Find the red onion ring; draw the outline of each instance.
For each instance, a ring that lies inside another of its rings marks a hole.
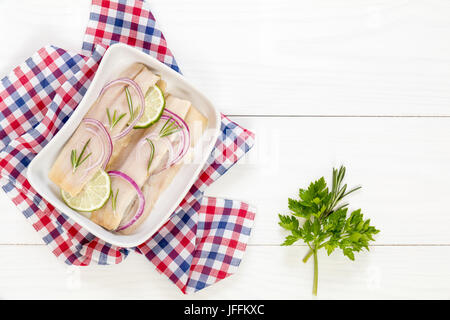
[[[102,143],[102,157],[100,157],[100,161],[103,160],[102,168],[105,169],[107,164],[109,161],[111,157],[113,149],[113,144],[109,133],[105,126],[99,121],[95,119],[89,118],[83,118],[82,122],[93,126],[97,128],[101,132],[103,133],[103,139],[94,131],[87,129],[90,131],[96,136],[100,138],[104,143]],[[87,169],[85,170],[89,170],[96,166],[97,166],[101,163],[98,160],[96,163],[92,165]],[[106,147],[106,151],[105,153],[105,149]]]
[[[166,169],[172,166],[176,163],[186,154],[189,149],[190,145],[190,132],[188,127],[185,121],[180,117],[176,114],[166,109],[165,110],[166,114],[163,114],[160,119],[173,121],[181,130],[180,136],[181,138],[176,157],[173,156],[174,152],[172,144],[169,136],[165,137],[163,141],[167,144],[169,152],[169,156],[166,165],[162,168],[152,173],[157,174]],[[159,134],[153,132],[146,136],[140,141],[139,145],[146,143],[146,139],[159,138]]]
[[[174,154],[174,150],[171,141],[167,138],[169,137],[165,137],[162,141],[165,141],[162,143],[165,143],[168,149],[169,154],[167,162],[167,166],[169,167],[173,164]],[[164,167],[163,171],[165,169]]]
[[[160,140],[161,141],[167,146],[169,154],[168,158],[166,162],[165,166],[160,169],[153,172],[152,174],[154,175],[159,173],[173,165],[174,153],[173,145],[172,144],[169,138],[170,137],[165,137]],[[140,147],[147,143],[146,139],[153,139],[155,138],[160,139],[158,134],[154,133],[152,133],[141,139],[138,145],[139,146],[138,150],[142,149]],[[137,153],[136,154],[136,158],[140,157],[141,155]]]
[[[130,177],[124,173],[119,171],[108,171],[108,174],[112,177],[117,177],[121,178],[126,181],[136,190],[138,197],[139,205],[137,210],[132,219],[123,225],[119,225],[119,227],[114,231],[120,231],[125,229],[129,227],[135,223],[142,215],[144,211],[145,203],[145,198],[141,190],[135,181]]]
[[[121,132],[117,135],[111,138],[117,140],[122,138],[130,132],[140,119],[144,113],[145,103],[145,98],[141,88],[134,80],[127,78],[120,78],[110,82],[104,86],[102,90],[100,91],[99,96],[103,95],[105,91],[114,85],[119,84],[126,84],[132,87],[135,91],[139,97],[141,105],[138,116]]]
[[[175,157],[170,165],[171,166],[176,163],[186,154],[189,149],[191,142],[190,131],[188,126],[186,122],[180,116],[173,112],[167,109],[164,109],[164,113],[167,113],[161,116],[161,118],[166,117],[172,117],[172,118],[181,130],[182,136],[181,134],[182,140],[180,144],[178,155]]]

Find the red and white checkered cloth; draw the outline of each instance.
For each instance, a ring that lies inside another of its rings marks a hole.
[[[39,50],[2,80],[0,86],[0,183],[3,189],[30,222],[55,255],[71,265],[87,266],[91,263],[104,264],[118,264],[130,253],[130,248],[121,248],[108,244],[89,233],[42,198],[30,185],[26,177],[27,165],[65,123],[84,95],[108,46],[116,42],[123,42],[141,49],[179,72],[178,67],[146,3],[140,0],[93,0],[91,12],[83,46],[83,56],[52,46],[46,46]],[[222,279],[235,272],[244,254],[254,220],[255,210],[244,202],[202,196],[205,189],[222,175],[250,149],[254,142],[254,135],[222,115],[221,132],[214,149],[198,179],[167,223],[147,241],[132,250],[142,254],[185,293],[197,291]]]

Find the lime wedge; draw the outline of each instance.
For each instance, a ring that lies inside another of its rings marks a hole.
[[[61,194],[62,198],[67,205],[71,208],[78,211],[85,212],[89,212],[97,210],[103,207],[109,199],[111,191],[111,182],[109,176],[104,170],[100,169],[93,177],[84,187],[79,194],[73,197],[68,193],[62,190],[61,189]]]
[[[164,95],[161,89],[156,85],[155,85],[149,89],[146,94],[145,99],[145,107],[144,112],[142,116],[138,122],[133,128],[147,128],[159,120],[163,112],[165,106],[165,102]]]

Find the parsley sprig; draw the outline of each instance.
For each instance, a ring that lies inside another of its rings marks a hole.
[[[308,189],[299,189],[299,200],[288,198],[288,205],[291,215],[279,215],[279,225],[292,233],[286,237],[282,246],[289,246],[302,239],[308,246],[310,250],[302,261],[306,263],[310,257],[314,255],[314,271],[313,294],[317,296],[318,276],[318,266],[317,251],[324,248],[329,256],[337,247],[351,260],[355,260],[354,253],[364,249],[369,250],[369,241],[374,241],[373,235],[379,232],[375,227],[370,225],[370,219],[365,220],[360,209],[354,211],[347,217],[348,203],[341,203],[343,198],[362,187],[357,187],[347,191],[347,184],[343,185],[343,180],[346,170],[342,165],[339,170],[333,168],[333,177],[331,190],[329,190],[323,177],[309,185]],[[301,227],[298,218],[307,219]]]
[[[74,173],[79,166],[87,160],[92,153],[91,152],[88,154],[83,158],[84,152],[85,154],[86,149],[89,144],[91,139],[89,139],[84,145],[79,155],[77,155],[77,151],[74,149],[71,150],[71,156],[72,172]]]

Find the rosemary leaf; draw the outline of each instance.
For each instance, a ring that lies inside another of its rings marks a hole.
[[[108,118],[109,124],[111,127],[111,122],[112,122],[110,114],[108,107],[106,110]]]
[[[150,146],[151,152],[148,163],[147,168],[147,173],[150,169],[150,167],[152,163],[154,157],[155,151],[155,147],[153,143],[150,139],[146,138],[146,139]]]
[[[125,113],[124,113],[117,117],[117,110],[114,110],[113,116],[111,117],[109,109],[107,108],[106,110],[108,118],[109,124],[110,129],[112,130],[117,123],[127,114]]]
[[[131,95],[129,91],[128,87],[125,87],[125,92],[127,100],[127,102],[130,114],[130,122],[133,121],[135,116],[134,111]]]
[[[114,213],[116,211],[117,197],[118,197],[119,189],[117,189],[115,196],[112,190],[111,191],[111,205]]]
[[[85,162],[86,159],[90,157],[88,156],[91,156],[92,153],[89,153],[85,158],[79,161],[78,166],[79,166],[84,162]]]
[[[73,169],[72,173],[73,172],[74,173],[78,167],[90,157],[92,153],[90,153],[83,158],[84,152],[85,154],[86,149],[89,144],[91,140],[90,138],[84,145],[78,157],[75,149],[74,148],[71,152],[71,162]]]
[[[75,170],[76,166],[76,150],[73,149],[71,152],[71,161],[72,167],[74,168],[73,172]]]
[[[174,122],[172,117],[165,122],[165,123],[161,129],[159,134],[161,138],[164,137],[168,136],[179,131],[180,129],[176,123]]]

